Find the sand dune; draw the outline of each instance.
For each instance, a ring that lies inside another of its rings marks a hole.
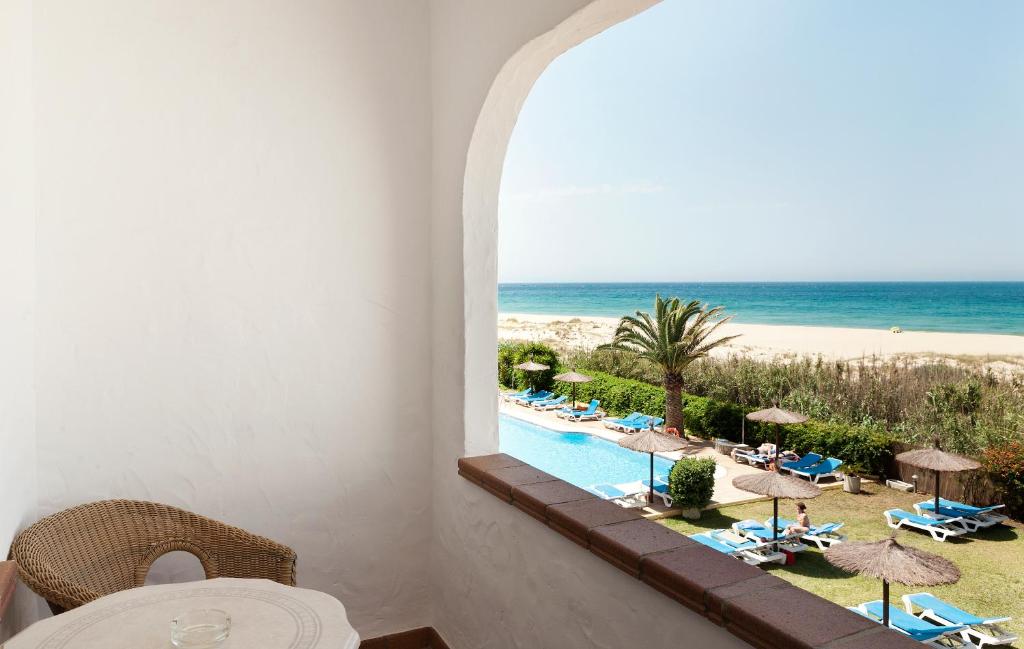
[[[721,328],[723,335],[742,334],[740,338],[714,353],[722,356],[739,354],[760,358],[771,358],[818,355],[831,359],[852,359],[867,357],[891,358],[905,356],[933,356],[952,359],[974,357],[995,369],[1008,370],[1024,369],[1024,336],[988,334],[905,331],[897,335],[886,330],[730,323]],[[616,318],[500,313],[498,321],[499,339],[544,341],[562,348],[593,347],[611,340],[617,322]]]

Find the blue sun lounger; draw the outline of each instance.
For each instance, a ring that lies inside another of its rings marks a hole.
[[[559,407],[568,399],[563,395],[556,398],[539,401],[531,403],[530,405],[533,409],[540,410],[550,410]]]
[[[780,462],[780,472],[786,471],[790,469],[807,469],[819,463],[823,460],[822,456],[812,452],[805,455],[797,461],[787,462]]]
[[[927,643],[932,643],[947,636],[957,635],[964,629],[964,625],[937,625],[910,614],[889,604],[889,627],[903,633],[920,642]],[[877,600],[860,605],[857,609],[866,617],[880,623],[883,616],[882,600]]]
[[[531,394],[533,388],[526,388],[525,390],[514,392],[503,393],[501,396],[506,401],[510,401],[515,399],[520,398],[526,397]]]
[[[627,424],[624,425],[620,428],[625,432],[638,432],[652,427],[656,427],[664,423],[664,419],[660,418],[644,415]]]
[[[792,475],[805,477],[809,479],[812,483],[817,484],[820,479],[824,477],[835,477],[837,469],[844,463],[841,460],[830,457],[813,466],[805,468],[796,468],[790,467],[789,470]]]
[[[802,541],[813,543],[820,549],[823,550],[835,543],[840,543],[846,540],[846,536],[839,534],[838,530],[844,526],[844,523],[828,523],[821,525],[811,525],[809,531],[800,537]],[[796,525],[794,521],[780,518],[778,522],[778,529],[783,530],[789,526]],[[764,526],[770,529],[773,522],[771,517],[764,522]]]
[[[983,618],[966,612],[929,593],[906,594],[902,597],[907,613],[913,614],[920,618],[942,625],[963,625],[967,627],[960,632],[965,642],[971,642],[978,646],[1011,644],[1017,640],[1018,636],[1001,627],[1000,624],[1010,621],[1010,617]],[[917,614],[914,609],[922,609]]]
[[[523,397],[517,397],[512,400],[521,405],[529,405],[534,402],[546,400],[552,397],[553,393],[549,391],[539,391],[539,392]]]
[[[660,497],[667,508],[672,508],[673,499],[669,493],[669,484],[659,477],[656,477],[654,482],[653,489],[654,495]],[[640,482],[647,489],[651,489],[651,482],[649,479],[645,479]]]
[[[939,520],[918,515],[899,509],[890,509],[883,513],[889,527],[894,529],[909,528],[915,528],[929,533],[935,541],[943,542],[948,538],[962,535],[967,532],[964,528],[956,525],[958,519]]]
[[[954,501],[940,499],[938,515],[934,512],[934,501],[930,500],[914,504],[914,507],[918,514],[942,521],[957,519],[957,524],[972,532],[997,525],[1008,519],[1006,515],[994,513],[996,509],[1003,507],[1003,505],[999,505],[984,507],[977,507]]]
[[[749,543],[733,545],[720,540],[714,536],[714,532],[721,532],[725,530],[714,530],[712,531],[700,533],[689,536],[689,538],[719,552],[736,558],[750,565],[757,565],[764,563],[768,560],[762,555],[755,552],[757,545],[753,543]]]
[[[580,421],[594,419],[600,419],[601,415],[596,412],[600,404],[600,400],[594,399],[589,404],[587,409],[583,411],[578,411],[567,407],[563,408],[556,413],[557,416],[573,421]]]
[[[635,419],[636,420],[647,416],[637,411],[635,411],[628,416],[621,418],[606,418],[603,422],[606,428],[614,429],[618,430],[620,426],[632,423]]]
[[[798,535],[788,535],[778,534],[777,540],[773,540],[773,529],[753,519],[736,522],[732,526],[733,531],[741,536],[763,544],[777,545],[781,548],[793,552],[799,552],[805,550],[807,546],[801,543]]]

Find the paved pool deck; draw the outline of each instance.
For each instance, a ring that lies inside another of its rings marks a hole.
[[[655,455],[674,461],[686,456],[695,457],[709,457],[725,470],[725,475],[716,478],[712,502],[704,509],[715,509],[723,506],[764,500],[768,498],[738,489],[731,484],[734,477],[747,474],[762,473],[764,470],[736,462],[729,456],[718,453],[710,441],[690,439],[688,447],[682,451],[670,453],[660,453]],[[576,433],[587,433],[616,443],[626,434],[609,429],[600,421],[571,422],[557,417],[553,411],[539,411],[499,399],[499,412],[556,431]],[[665,508],[659,498],[656,503],[643,508],[644,517],[653,519],[679,515],[682,510]],[[841,486],[841,481],[818,484],[823,489]]]

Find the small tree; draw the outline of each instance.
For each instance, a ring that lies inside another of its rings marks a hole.
[[[712,307],[694,300],[684,305],[678,297],[663,301],[660,295],[656,295],[654,316],[638,310],[635,315],[621,318],[612,342],[599,348],[623,351],[645,359],[661,370],[666,396],[665,414],[666,426],[684,432],[682,396],[683,373],[689,365],[699,358],[707,356],[710,350],[738,337],[728,336],[712,340],[711,336],[719,327],[729,321],[732,317],[722,317],[723,307]]]
[[[672,498],[674,507],[700,510],[707,506],[713,495],[716,465],[715,461],[710,458],[698,458],[686,457],[676,462],[670,472],[669,479],[669,492]]]

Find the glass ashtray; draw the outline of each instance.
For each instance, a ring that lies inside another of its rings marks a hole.
[[[231,618],[227,612],[217,609],[193,609],[180,614],[171,621],[171,642],[173,646],[182,649],[214,649],[226,640],[230,634]]]

